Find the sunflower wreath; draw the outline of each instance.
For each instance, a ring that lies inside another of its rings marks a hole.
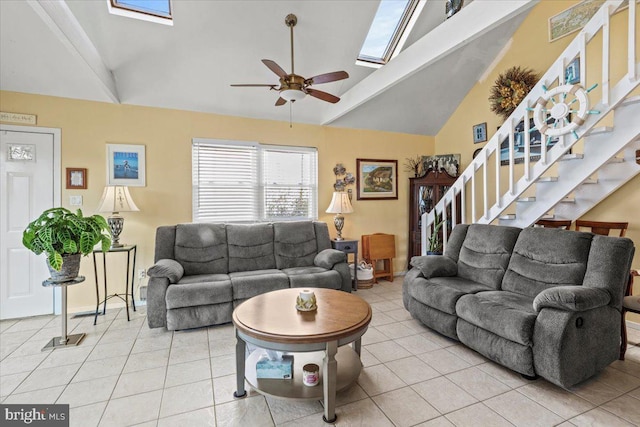
[[[489,100],[491,111],[499,115],[504,119],[507,119],[515,109],[522,101],[539,80],[539,76],[533,70],[514,66],[498,76],[498,77],[491,89]]]

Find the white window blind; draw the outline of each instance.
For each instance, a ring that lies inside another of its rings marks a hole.
[[[194,139],[192,144],[193,204],[193,222],[252,222],[284,220],[317,219],[317,152],[316,148],[262,145],[257,143],[199,139]]]

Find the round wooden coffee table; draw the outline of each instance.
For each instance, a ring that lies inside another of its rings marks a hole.
[[[368,303],[355,295],[331,289],[311,288],[316,296],[318,309],[304,313],[295,309],[296,300],[301,288],[290,288],[271,292],[256,296],[242,303],[233,311],[233,321],[236,333],[236,360],[237,390],[234,397],[245,397],[245,380],[261,394],[283,398],[324,400],[324,421],[332,423],[336,421],[335,406],[336,392],[353,384],[357,379],[361,370],[360,354],[361,338],[370,323],[372,312]],[[265,349],[294,353],[293,379],[257,379],[255,366],[261,352],[255,350],[245,362],[246,342]],[[302,385],[302,367],[308,363],[315,363],[321,366],[320,385],[312,387]]]

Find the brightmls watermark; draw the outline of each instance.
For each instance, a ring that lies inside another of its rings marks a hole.
[[[0,419],[2,426],[12,427],[17,426],[52,427],[69,427],[69,404],[36,405],[32,404],[0,404]]]

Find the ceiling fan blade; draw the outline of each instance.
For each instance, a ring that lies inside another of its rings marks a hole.
[[[262,59],[262,62],[272,71],[281,78],[282,78],[288,75],[287,74],[278,64],[271,60],[266,59]]]
[[[320,84],[327,83],[340,80],[345,79],[349,77],[348,73],[344,71],[337,71],[335,72],[327,73],[315,76],[307,80],[308,84]]]
[[[340,98],[331,94],[321,91],[309,88],[306,88],[306,93],[316,98],[332,103],[336,103],[341,100],[340,99]]]
[[[284,99],[280,97],[276,100],[275,106],[281,106],[285,104],[286,104],[287,101]]]
[[[273,89],[276,89],[274,88],[278,85],[266,84],[232,84],[229,86],[236,87],[269,87]]]

